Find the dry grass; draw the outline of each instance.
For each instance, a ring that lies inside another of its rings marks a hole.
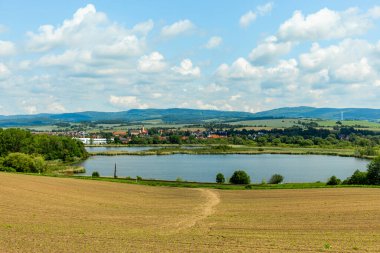
[[[380,189],[359,188],[335,189],[279,190],[223,191],[200,189],[153,187],[103,182],[0,173],[0,252],[189,252],[374,252],[380,252]]]

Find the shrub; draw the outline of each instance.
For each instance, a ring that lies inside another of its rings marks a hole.
[[[216,183],[223,184],[221,183],[225,183],[225,178],[223,174],[222,173],[218,173],[216,176]]]
[[[92,177],[100,177],[100,175],[98,171],[94,171],[93,173],[92,171]]]
[[[6,167],[15,169],[18,172],[22,172],[33,173],[42,172],[46,170],[46,164],[44,160],[41,156],[34,156],[22,153],[16,153],[18,152],[14,153],[11,153],[6,156],[3,160],[2,165],[2,167]]]
[[[332,176],[332,178],[331,176],[326,184],[329,185],[339,185],[341,182],[341,180],[335,176]]]
[[[183,178],[179,177],[177,177],[176,180],[178,182],[183,182],[184,181]]]
[[[274,174],[274,176],[273,174],[269,181],[269,184],[278,184],[282,182],[284,178],[282,175],[278,174]]]
[[[351,177],[344,181],[344,184],[357,185],[363,185],[368,184],[367,173],[368,172],[364,172],[357,170],[356,170]]]
[[[368,183],[372,185],[379,185],[380,183],[380,156],[371,161],[369,165],[368,164],[367,177]]]
[[[140,181],[144,179],[140,176],[136,176],[136,180],[139,180]]]
[[[234,172],[229,181],[233,184],[249,184],[250,182],[250,178],[248,174],[244,171],[240,170]]]

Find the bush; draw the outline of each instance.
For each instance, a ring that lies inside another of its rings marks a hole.
[[[100,177],[100,176],[99,172],[95,171],[92,173],[92,177]]]
[[[368,172],[364,172],[357,170],[356,170],[351,177],[344,181],[344,184],[355,185],[363,185],[368,184],[367,173]]]
[[[274,174],[274,176],[273,174],[269,181],[269,184],[278,184],[282,182],[284,178],[282,175],[278,174]]]
[[[369,166],[368,164],[367,177],[368,183],[372,185],[379,185],[380,183],[380,156],[370,162]]]
[[[183,178],[179,177],[177,177],[176,180],[178,182],[183,182],[185,180]]]
[[[329,185],[339,185],[341,182],[341,180],[335,176],[332,176],[332,178],[331,176],[326,184]]]
[[[234,172],[229,181],[233,184],[250,184],[250,178],[248,174],[244,171],[240,170]]]
[[[216,183],[223,184],[221,183],[225,183],[225,178],[223,174],[222,173],[218,173],[216,176]]]
[[[136,180],[139,180],[140,181],[144,179],[140,176],[136,176]]]
[[[6,170],[10,171],[9,168],[12,168],[16,171],[19,172],[35,173],[44,172],[46,169],[46,164],[44,160],[41,156],[34,156],[22,153],[9,153],[3,160],[1,166],[9,169]]]

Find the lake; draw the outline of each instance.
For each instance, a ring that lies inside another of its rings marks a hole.
[[[279,154],[241,155],[189,155],[177,154],[179,155],[145,156],[93,156],[79,165],[86,167],[86,173],[81,175],[91,175],[93,171],[98,171],[101,176],[113,176],[115,162],[117,165],[117,173],[118,177],[124,177],[128,176],[133,177],[140,176],[146,179],[176,180],[179,177],[187,181],[210,182],[215,182],[215,175],[220,172],[224,174],[227,180],[235,170],[240,169],[245,170],[250,176],[252,182],[260,183],[263,179],[268,180],[273,174],[278,173],[285,177],[284,182],[304,182],[327,181],[328,178],[334,175],[341,179],[345,179],[353,173],[356,169],[365,170],[368,163],[367,160],[349,157],[328,156],[318,155],[283,155]]]

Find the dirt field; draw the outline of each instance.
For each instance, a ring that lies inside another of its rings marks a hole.
[[[380,189],[359,188],[343,189],[278,190],[227,191],[139,186],[106,182],[32,176],[0,173],[0,252],[378,252],[380,252]]]

